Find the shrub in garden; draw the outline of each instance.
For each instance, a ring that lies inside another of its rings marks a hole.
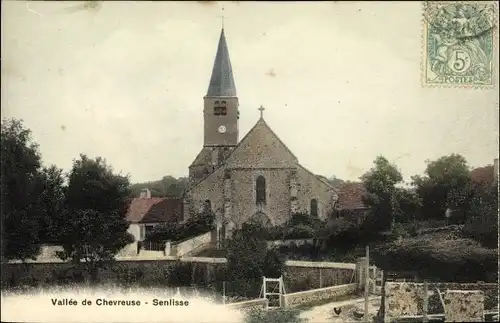
[[[498,268],[498,257],[497,250],[484,248],[478,243],[469,239],[447,239],[444,233],[421,236],[398,241],[380,246],[372,252],[372,257],[378,267],[388,270],[413,271],[417,271],[422,278],[435,279],[445,281],[449,281],[474,282],[479,280],[486,281],[492,280]]]
[[[191,285],[192,275],[192,268],[193,264],[189,262],[185,262],[177,261],[170,269],[168,277],[168,282],[169,286],[175,287],[179,287]]]
[[[147,234],[146,239],[148,241],[156,242],[175,241],[179,241],[197,236],[201,234],[206,233],[214,229],[214,225],[215,215],[211,212],[204,212],[189,218],[184,223],[166,223],[155,227],[151,232]]]
[[[128,285],[138,283],[144,277],[144,273],[141,268],[126,266],[128,265],[121,265],[121,264],[112,267],[112,271],[113,271],[116,277],[117,283],[120,284]]]

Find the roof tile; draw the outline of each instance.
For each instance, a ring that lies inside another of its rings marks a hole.
[[[341,185],[338,189],[338,209],[352,209],[367,208],[363,201],[363,195],[367,192],[363,184],[364,183],[356,182],[346,182]]]
[[[126,216],[127,221],[133,223],[171,222],[176,222],[182,219],[182,208],[183,204],[181,198],[158,198],[155,197],[151,198],[134,198],[131,202],[129,209]]]

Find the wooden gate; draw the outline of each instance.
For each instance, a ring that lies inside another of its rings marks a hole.
[[[285,304],[282,304],[283,298],[284,293],[285,295],[285,290],[283,280],[283,275],[278,278],[271,278],[263,277],[263,284],[261,290],[261,297],[268,299],[268,309],[282,308]],[[275,305],[278,304],[278,306]]]

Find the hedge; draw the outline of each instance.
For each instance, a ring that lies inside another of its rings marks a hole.
[[[404,239],[376,247],[372,252],[372,258],[377,266],[385,270],[398,271],[416,271],[421,278],[445,281],[456,281],[465,282],[486,281],[497,282],[498,256],[497,250],[482,247],[479,243],[470,239],[456,238],[449,234],[436,234]]]

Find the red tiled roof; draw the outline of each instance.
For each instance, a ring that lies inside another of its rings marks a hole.
[[[486,184],[492,184],[495,176],[494,171],[494,169],[492,165],[487,165],[489,166],[480,167],[473,169],[470,173],[471,180],[477,183]]]
[[[173,221],[178,222],[182,217],[182,198],[157,198],[153,197],[151,198],[136,198],[132,199],[126,218],[128,222],[135,223],[169,222]]]
[[[340,185],[338,189],[338,209],[353,209],[368,208],[363,202],[363,196],[366,191],[364,187],[363,183],[355,182],[347,182]]]

